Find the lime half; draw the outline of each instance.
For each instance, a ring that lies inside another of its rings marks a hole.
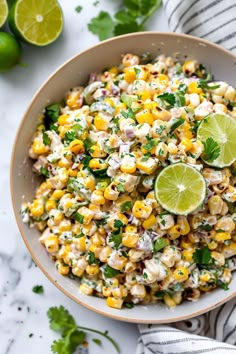
[[[6,0],[0,0],[0,29],[3,26],[6,21],[8,14],[8,5]]]
[[[194,168],[186,164],[182,163],[177,163],[164,168],[156,178],[155,187],[155,195],[157,200],[163,208],[172,213],[178,215],[185,215],[189,214],[197,209],[203,202],[205,198],[206,194],[206,183],[202,175]]]
[[[236,123],[235,119],[228,115],[224,114],[213,113],[208,115],[201,123],[198,129],[197,134],[197,138],[204,143],[206,143],[211,139],[216,143],[219,148],[219,152],[217,157],[211,161],[207,157],[203,152],[202,158],[206,164],[220,168],[231,165],[236,159]]]
[[[58,38],[61,33],[63,29],[63,14],[60,6],[56,0],[49,0],[45,1],[39,0],[17,0],[10,10],[9,18],[9,22],[11,30],[20,38],[29,43],[38,46],[44,46],[49,44],[53,42]]]

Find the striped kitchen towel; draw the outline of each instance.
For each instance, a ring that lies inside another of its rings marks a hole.
[[[187,320],[171,324],[172,325],[139,325],[140,334],[141,334],[137,347],[136,354],[203,354],[208,353],[225,354],[236,353],[236,299],[233,299],[220,307],[206,314]]]
[[[172,31],[196,36],[204,38],[223,46],[229,50],[236,52],[236,0],[163,0],[163,4],[167,15],[169,26]]]

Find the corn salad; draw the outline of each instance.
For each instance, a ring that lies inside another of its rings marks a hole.
[[[45,108],[33,138],[29,153],[30,158],[34,160],[33,170],[44,177],[44,181],[37,188],[34,201],[23,203],[21,212],[23,221],[37,228],[41,234],[39,239],[54,262],[59,273],[79,280],[79,288],[82,293],[105,298],[108,306],[119,309],[125,306],[131,307],[135,304],[145,304],[162,301],[171,308],[186,300],[195,301],[204,293],[219,287],[228,288],[236,262],[236,233],[235,229],[236,215],[236,164],[222,169],[207,166],[201,158],[204,146],[197,138],[197,128],[202,119],[210,113],[226,113],[236,119],[236,90],[225,82],[212,80],[203,65],[194,60],[181,63],[173,58],[162,55],[152,60],[146,55],[139,56],[128,53],[123,55],[120,65],[112,67],[101,73],[91,73],[87,86],[70,89],[62,104],[52,104]],[[206,181],[207,195],[203,204],[193,213],[187,216],[173,215],[162,208],[155,199],[154,186],[155,179],[161,168],[180,161],[200,170]]]

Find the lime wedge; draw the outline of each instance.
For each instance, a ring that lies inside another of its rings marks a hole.
[[[6,0],[0,0],[0,29],[3,26],[6,21],[8,14],[8,5]]]
[[[17,0],[10,10],[9,19],[10,27],[14,34],[25,41],[31,44],[38,46],[44,46],[49,44],[53,42],[58,38],[61,33],[63,29],[63,14],[60,6],[56,0],[49,0],[45,1],[39,0]]]
[[[185,215],[189,214],[197,209],[203,202],[205,198],[206,194],[206,183],[202,175],[194,168],[186,164],[182,163],[175,163],[177,164],[170,165],[162,170],[156,179],[155,186],[155,195],[157,200],[164,209],[174,214],[179,215]]]
[[[198,129],[197,134],[197,138],[204,143],[208,141],[213,139],[217,144],[219,148],[219,154],[214,160],[208,159],[205,157],[203,152],[202,158],[206,164],[220,168],[231,165],[236,159],[236,123],[235,119],[228,115],[222,114],[213,113],[208,115],[201,123]]]

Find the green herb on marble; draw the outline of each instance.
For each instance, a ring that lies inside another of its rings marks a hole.
[[[43,294],[44,293],[44,289],[42,285],[35,285],[32,289],[33,292],[37,294]]]
[[[51,346],[51,352],[58,354],[73,354],[77,348],[77,347],[82,346],[86,338],[87,332],[90,332],[98,334],[104,337],[111,342],[115,349],[118,354],[120,351],[118,344],[109,336],[107,331],[103,332],[98,330],[85,327],[81,326],[78,326],[73,316],[62,305],[58,307],[53,307],[49,308],[47,314],[49,321],[50,328],[55,331],[61,333],[61,338],[58,340],[54,340]],[[96,339],[96,344],[100,345],[100,341]]]

